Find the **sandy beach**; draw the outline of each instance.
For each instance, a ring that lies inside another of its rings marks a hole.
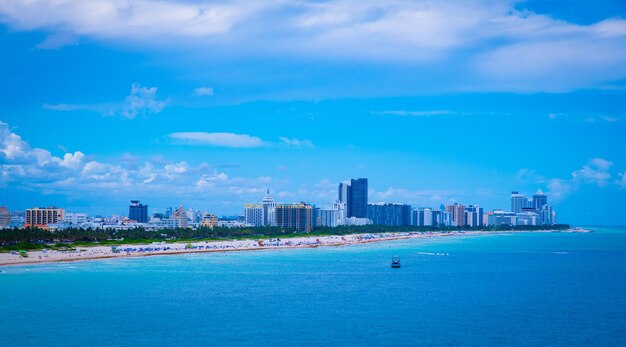
[[[210,241],[169,243],[159,242],[148,244],[132,244],[115,246],[116,250],[110,246],[78,247],[74,250],[70,251],[44,250],[28,252],[28,257],[23,257],[19,254],[9,253],[0,253],[0,266],[48,263],[56,262],[82,261],[113,258],[129,258],[150,256],[213,252],[245,251],[296,248],[312,248],[324,246],[342,246],[372,242],[378,242],[403,239],[416,238],[446,237],[464,235],[490,235],[502,233],[523,232],[585,232],[589,230],[575,229],[562,231],[552,230],[530,231],[509,231],[487,232],[481,231],[423,232],[386,233],[372,234],[358,234],[339,236],[306,236],[282,239],[278,238],[266,238],[243,240]]]

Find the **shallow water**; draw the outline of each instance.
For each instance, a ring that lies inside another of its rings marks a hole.
[[[331,343],[338,345],[536,345],[626,345],[626,228],[593,228],[594,233],[526,233],[403,240],[341,247],[163,256],[0,268],[0,345],[228,345],[319,345]],[[402,269],[390,269],[390,257],[401,256]]]

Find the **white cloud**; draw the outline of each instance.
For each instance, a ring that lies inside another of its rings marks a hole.
[[[155,114],[161,112],[165,106],[166,102],[158,100],[156,95],[157,89],[156,87],[149,88],[140,86],[139,84],[133,84],[131,88],[131,92],[129,96],[127,96],[125,101],[118,113],[124,118],[133,119],[140,115],[144,115]]]
[[[77,37],[71,34],[59,32],[60,33],[54,33],[50,35],[42,42],[34,46],[39,49],[56,49],[68,46],[78,45],[79,41]]]
[[[619,118],[607,116],[601,116],[600,118],[604,121],[609,123],[618,122],[619,120]]]
[[[214,89],[210,87],[201,87],[194,89],[194,95],[199,96],[213,96],[214,94]]]
[[[622,188],[626,188],[626,171],[623,173],[619,173],[618,175],[620,178],[614,182],[617,185]]]
[[[419,111],[397,110],[389,110],[385,111],[375,112],[376,114],[383,115],[407,116],[423,117],[428,116],[454,115],[460,115],[466,113],[461,113],[448,110],[439,110]]]
[[[569,180],[557,179],[550,179],[547,183],[548,191],[548,195],[556,201],[560,201],[569,195],[577,189],[573,182]]]
[[[304,140],[293,138],[279,137],[280,142],[267,142],[258,137],[245,134],[241,134],[221,132],[176,132],[168,135],[168,138],[174,143],[179,144],[205,146],[237,148],[254,148],[268,146],[285,146],[295,148],[314,148],[314,143],[310,140]]]
[[[66,153],[59,157],[42,148],[33,148],[10,130],[6,123],[0,122],[0,187],[5,187],[9,184],[17,189],[37,191],[42,194],[57,194],[75,198],[82,198],[86,195],[107,198],[113,198],[132,192],[134,196],[161,197],[167,199],[187,199],[191,196],[203,195],[202,202],[208,197],[219,197],[218,200],[231,199],[233,195],[239,196],[237,204],[261,198],[264,191],[269,185],[271,188],[280,187],[282,183],[266,175],[255,178],[229,177],[225,172],[221,172],[205,163],[192,165],[184,161],[173,162],[159,158],[152,160],[141,162],[139,158],[133,156],[131,160],[123,160],[125,156],[115,162],[106,162],[90,159],[82,152]]]
[[[75,169],[81,166],[84,158],[85,157],[83,153],[79,151],[78,151],[73,154],[71,153],[66,153],[63,158],[62,163],[61,161],[60,165],[66,167],[73,169]]]
[[[160,100],[157,96],[157,87],[144,87],[139,84],[135,83],[131,85],[131,92],[123,102],[116,102],[90,105],[84,104],[70,104],[66,103],[54,104],[44,103],[42,107],[47,110],[62,111],[77,111],[82,110],[100,113],[104,115],[111,116],[118,115],[127,119],[133,119],[139,116],[145,116],[160,113],[169,102],[166,100]]]
[[[90,36],[103,39],[119,39],[123,40],[146,39],[160,37],[203,37],[227,32],[236,23],[245,17],[246,9],[242,6],[178,2],[170,1],[155,1],[137,0],[133,1],[115,0],[65,1],[33,0],[34,1],[8,0],[0,3],[0,11],[6,22],[17,28],[24,30],[44,29],[55,30],[59,29],[79,35]]]
[[[549,119],[554,120],[558,118],[563,118],[568,116],[567,114],[563,113],[549,113],[548,116]]]
[[[519,1],[465,0],[432,1],[372,0],[301,1],[289,0],[248,1],[236,0],[219,3],[206,1],[180,2],[169,0],[158,1],[96,0],[89,1],[5,0],[0,3],[0,20],[14,30],[50,32],[49,38],[39,46],[58,47],[80,37],[152,47],[180,48],[202,52],[209,51],[236,57],[269,56],[291,59],[295,56],[326,60],[380,62],[406,62],[418,65],[445,61],[450,58],[459,58],[467,76],[474,79],[464,88],[484,88],[528,91],[537,90],[562,90],[600,85],[626,77],[626,19],[613,18],[585,25],[573,23],[524,10],[518,10]]]
[[[582,168],[572,171],[570,178],[546,178],[533,170],[525,169],[519,170],[516,179],[533,181],[539,184],[545,184],[548,190],[548,194],[555,200],[561,200],[578,190],[579,186],[586,184],[591,184],[602,188],[609,185],[611,177],[610,169],[613,165],[613,162],[602,158],[592,158]],[[618,180],[614,183],[619,185]]]
[[[299,140],[301,139],[281,137],[278,139],[284,144],[290,147],[299,148],[314,148],[314,145],[312,141],[307,139],[308,140]]]
[[[203,132],[178,132],[169,134],[168,137],[179,143],[185,144],[221,147],[238,148],[251,148],[264,146],[266,144],[259,138],[245,134],[241,134],[218,132],[213,133]]]
[[[594,158],[589,161],[588,165],[583,166],[583,168],[577,170],[572,173],[572,177],[574,181],[581,181],[587,183],[591,183],[596,184],[601,187],[606,186],[611,177],[611,175],[608,171],[613,164],[613,163],[607,160],[600,158]]]

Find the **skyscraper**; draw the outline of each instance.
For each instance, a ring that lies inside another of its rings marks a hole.
[[[452,205],[446,205],[446,212],[450,213],[452,217],[452,221],[457,225],[455,226],[461,226],[461,227],[466,225],[465,212],[465,206],[457,203],[456,203]]]
[[[350,184],[349,181],[345,181],[341,183],[340,183],[338,187],[338,201],[341,203],[348,205],[349,203],[350,188]]]
[[[129,208],[129,213],[128,217],[130,220],[134,220],[140,223],[148,223],[148,205],[141,204],[139,200],[131,200]]]
[[[547,197],[540,188],[533,196],[533,207],[537,210],[541,210],[544,205],[547,205]]]
[[[480,207],[476,205],[469,205],[465,210],[465,219],[466,225],[474,227],[478,226],[482,226],[484,224],[483,215],[483,208]]]
[[[528,201],[526,197],[518,192],[519,191],[512,191],[511,194],[511,212],[517,213],[521,213],[523,208],[527,206],[527,201]]]
[[[367,218],[368,198],[368,182],[367,178],[360,178],[356,179],[351,179],[348,197],[348,217]]]
[[[270,194],[269,188],[267,190],[266,196],[262,199],[263,217],[263,225],[268,226],[276,226],[275,219],[275,210],[277,203],[273,199]]]

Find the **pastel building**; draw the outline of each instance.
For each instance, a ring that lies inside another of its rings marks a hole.
[[[1,206],[0,209],[0,229],[8,228],[11,222],[11,216],[6,206]]]
[[[452,221],[455,227],[456,226],[461,226],[461,227],[466,225],[465,206],[457,203],[456,203],[452,205],[447,205],[445,206],[446,212],[450,213],[452,217]]]
[[[188,219],[187,214],[185,210],[181,204],[176,210],[174,210],[171,216],[171,219],[176,221],[176,227],[180,228],[184,228],[188,227]]]
[[[25,227],[41,227],[46,228],[48,224],[56,224],[59,222],[64,220],[64,211],[62,208],[52,207],[37,207],[35,208],[27,209],[26,214]]]
[[[216,215],[214,214],[208,213],[204,213],[202,217],[201,226],[204,227],[213,228],[217,226],[218,224],[218,219]]]

